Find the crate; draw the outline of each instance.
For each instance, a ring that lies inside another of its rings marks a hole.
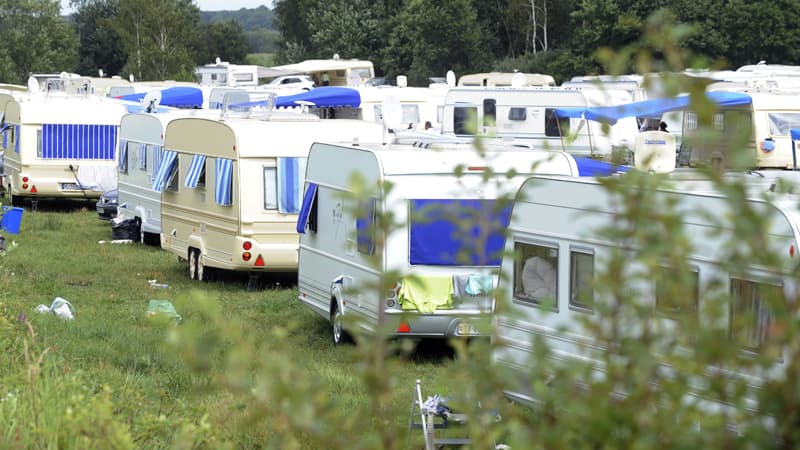
[[[12,234],[18,234],[20,229],[21,221],[24,209],[20,207],[11,207],[3,206],[1,215],[0,216],[0,229]]]

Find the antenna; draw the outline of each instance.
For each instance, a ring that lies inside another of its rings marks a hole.
[[[456,78],[455,73],[451,70],[449,70],[446,75],[446,79],[448,87],[455,87],[456,83]]]
[[[160,103],[162,96],[161,90],[152,90],[145,95],[142,101],[144,112],[151,113],[156,112],[157,108]]]

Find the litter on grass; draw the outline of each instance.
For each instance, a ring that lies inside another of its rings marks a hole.
[[[35,309],[36,312],[53,314],[58,317],[65,320],[74,320],[74,309],[70,302],[60,297],[56,297],[50,307],[43,304],[38,305]]]
[[[103,240],[98,241],[98,244],[103,245],[108,243],[111,244],[132,244],[134,241],[131,239],[117,239],[109,241]]]
[[[147,317],[153,319],[170,319],[178,323],[182,322],[182,317],[177,312],[171,302],[167,300],[151,299],[149,302],[147,310]]]

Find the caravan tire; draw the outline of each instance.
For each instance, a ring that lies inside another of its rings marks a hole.
[[[331,305],[330,317],[332,334],[332,342],[334,346],[337,346],[352,342],[352,341],[348,333],[344,330],[343,323],[343,315],[338,306],[338,302],[334,300]]]
[[[188,253],[189,278],[193,280],[198,280],[198,270],[199,250],[190,248]]]

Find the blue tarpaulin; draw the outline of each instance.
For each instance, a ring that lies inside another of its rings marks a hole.
[[[591,158],[579,157],[574,157],[578,168],[579,176],[583,177],[602,176],[609,176],[619,172],[625,172],[629,170],[631,166],[625,166]]]
[[[202,108],[203,102],[203,96],[202,91],[198,88],[187,86],[176,86],[161,90],[161,98],[160,105],[186,109],[197,108]],[[140,102],[147,93],[138,93],[115,97],[121,100]]]
[[[670,98],[660,98],[614,106],[582,107],[557,108],[555,112],[557,117],[570,118],[584,118],[589,120],[614,124],[621,118],[630,117],[658,117],[663,113],[688,109],[691,103],[691,98],[688,94]],[[722,107],[738,106],[751,104],[753,99],[747,94],[732,92],[708,92],[705,97],[710,101]]]
[[[360,106],[360,95],[358,91],[350,88],[333,86],[323,86],[298,94],[287,96],[278,96],[276,100],[276,107],[295,107],[300,106],[296,101],[307,101],[312,103],[317,107],[356,107]]]

